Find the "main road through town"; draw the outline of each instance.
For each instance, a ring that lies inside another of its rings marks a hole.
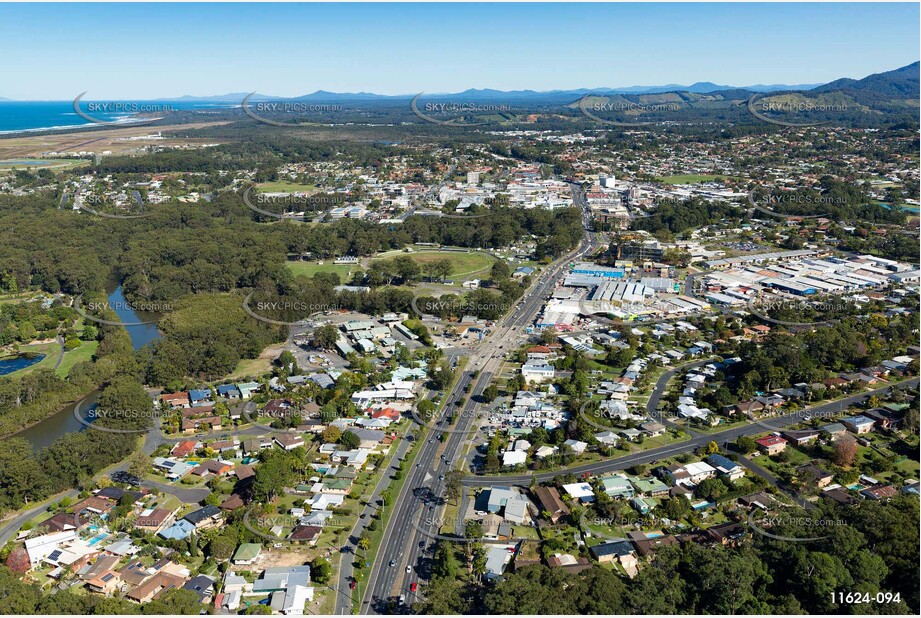
[[[445,476],[463,458],[466,443],[476,431],[477,403],[480,395],[497,374],[506,352],[514,347],[514,343],[534,320],[540,308],[571,261],[578,259],[598,246],[598,238],[590,229],[590,219],[579,187],[572,187],[575,204],[582,207],[585,232],[579,247],[545,268],[516,306],[500,320],[476,347],[472,349],[463,372],[446,398],[442,416],[426,429],[415,461],[387,519],[382,543],[375,558],[360,609],[360,613],[379,613],[392,611],[392,599],[404,596],[407,604],[417,600],[412,584],[426,577],[424,555],[432,549],[433,535],[439,532],[444,504]],[[449,427],[444,420],[456,416],[455,424]],[[465,402],[458,407],[459,400],[466,396]]]
[[[464,486],[490,486],[495,484],[529,486],[532,480],[539,482],[549,481],[562,474],[599,474],[621,470],[639,464],[650,464],[660,459],[695,450],[713,441],[722,447],[740,437],[781,430],[811,418],[827,418],[835,415],[848,407],[864,403],[874,395],[883,395],[892,388],[905,389],[916,388],[920,380],[916,377],[891,386],[886,386],[806,408],[784,415],[742,425],[716,432],[695,434],[690,440],[634,453],[617,458],[568,468],[564,470],[526,475],[512,475],[466,476],[461,481]]]

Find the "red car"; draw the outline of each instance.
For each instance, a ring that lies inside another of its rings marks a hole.
[[[356,581],[352,580],[354,581],[350,581],[349,586],[350,589],[353,590],[356,588]]]
[[[418,586],[417,582],[413,582],[412,584],[411,582],[410,588],[411,592],[416,592]]]

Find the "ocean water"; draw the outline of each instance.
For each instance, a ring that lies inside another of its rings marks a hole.
[[[95,124],[74,112],[73,101],[0,101],[0,134],[86,126]],[[131,101],[119,102],[123,109],[93,109],[94,102],[83,100],[80,105],[82,111],[92,117],[107,122],[116,122],[128,124],[150,118],[152,113],[157,116],[164,115],[163,108],[180,111],[234,107],[240,104],[226,103],[176,101]],[[139,114],[132,110],[153,110]]]

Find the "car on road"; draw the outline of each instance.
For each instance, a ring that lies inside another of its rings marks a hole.
[[[396,561],[395,560],[391,560],[389,563],[390,568],[391,567],[394,567],[396,563]]]
[[[405,569],[405,572],[410,573],[411,571],[412,570],[410,565],[407,565]]]
[[[353,580],[349,582],[349,587],[352,591],[353,590],[356,588],[357,584],[355,580],[353,578]]]
[[[416,592],[418,587],[418,583],[416,582],[412,582],[410,586],[410,591],[412,592]]]
[[[445,477],[444,475],[440,475],[439,479],[440,481],[444,481]]]
[[[399,603],[402,605],[405,604],[406,599],[405,596],[406,595],[400,595],[399,599]]]

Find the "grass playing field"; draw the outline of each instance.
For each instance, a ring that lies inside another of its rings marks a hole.
[[[311,277],[319,272],[330,272],[339,274],[341,281],[346,282],[349,278],[349,274],[363,269],[358,265],[346,265],[334,264],[332,260],[328,260],[321,264],[317,262],[297,261],[291,261],[287,262],[287,266],[295,276],[304,275]]]
[[[477,278],[487,275],[496,258],[490,254],[478,252],[460,252],[433,250],[422,250],[408,253],[403,251],[390,251],[377,255],[372,260],[388,259],[403,255],[411,257],[414,261],[423,264],[446,258],[451,260],[453,267],[451,278],[460,281]],[[332,260],[324,260],[322,264],[316,261],[287,261],[287,266],[295,276],[304,275],[311,277],[319,272],[331,272],[339,274],[341,280],[346,283],[350,278],[350,274],[364,269],[359,265],[346,265],[334,264]]]
[[[453,266],[452,277],[462,279],[466,277],[475,278],[479,275],[485,274],[496,260],[491,254],[477,252],[461,252],[430,250],[423,250],[409,253],[401,251],[393,251],[382,254],[374,259],[383,259],[390,258],[400,255],[407,255],[420,264],[428,263],[447,258],[451,261]]]

